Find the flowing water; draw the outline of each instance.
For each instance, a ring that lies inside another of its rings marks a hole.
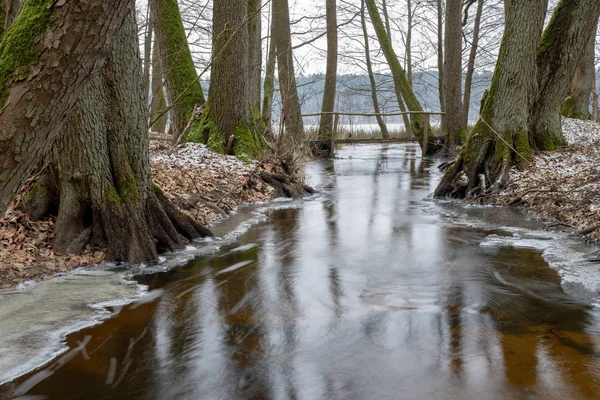
[[[137,281],[150,289],[147,295],[130,305],[116,308],[114,317],[66,337],[69,350],[35,371],[0,387],[0,398],[47,399],[586,399],[600,398],[600,314],[595,306],[600,286],[600,272],[592,249],[563,234],[546,231],[541,223],[516,212],[433,201],[428,197],[441,176],[431,161],[421,160],[419,148],[411,145],[348,147],[339,152],[340,159],[311,163],[307,168],[312,184],[320,188],[323,194],[307,201],[280,204],[267,212],[268,219],[257,222],[234,243],[224,244],[218,253],[202,256],[170,271],[138,276]],[[253,214],[241,212],[232,221],[243,220]]]

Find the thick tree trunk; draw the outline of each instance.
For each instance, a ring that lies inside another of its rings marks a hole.
[[[452,152],[459,141],[460,134],[464,129],[462,125],[463,117],[462,94],[462,0],[447,0],[446,5],[445,33],[444,50],[445,55],[444,64],[445,89],[444,87],[446,113],[447,131],[447,147]]]
[[[337,82],[338,46],[337,8],[335,0],[326,0],[327,39],[327,63],[325,79],[325,83],[322,106],[322,112],[319,129],[319,139],[324,140],[331,138],[333,130],[334,115],[332,113],[335,109],[335,105]]]
[[[291,36],[289,8],[288,0],[272,0],[273,4],[273,11],[274,39],[276,44],[279,84],[281,92],[283,113],[282,122],[285,126],[288,139],[297,142],[303,140],[304,130],[295,74]]]
[[[361,0],[361,25],[363,33],[364,46],[365,50],[365,59],[370,82],[371,94],[374,110],[376,114],[380,114],[380,110],[376,82],[373,72],[370,53],[370,49],[368,32],[366,20],[365,0]],[[381,115],[377,115],[376,119],[384,139],[389,139],[390,136],[386,125],[382,116]]]
[[[546,0],[516,1],[509,14],[491,87],[485,99],[480,118],[472,130],[456,161],[449,167],[435,192],[435,196],[446,196],[460,198],[477,195],[491,186],[497,188],[505,184],[508,178],[509,169],[514,165],[523,163],[531,157],[531,151],[528,134],[528,124],[529,110],[534,100],[537,89],[536,63],[538,46],[543,26],[547,5]]]
[[[536,101],[532,109],[531,126],[532,135],[537,147],[541,150],[553,150],[566,144],[562,131],[561,118],[561,108],[576,69],[595,30],[600,14],[600,1],[594,0],[561,0],[555,10],[550,23],[545,30],[539,45],[537,62],[538,68],[538,81],[539,93]]]
[[[155,20],[154,31],[163,61],[162,65],[167,91],[168,100],[171,107],[171,130],[175,140],[178,140],[185,130],[194,115],[194,111],[198,105],[204,104],[205,100],[202,89],[189,47],[177,0],[148,0]]]
[[[267,128],[268,133],[271,131],[272,121],[273,99],[275,88],[275,73],[277,58],[276,42],[274,36],[275,32],[273,23],[271,20],[270,31],[270,38],[265,72],[263,97],[262,116],[263,122]],[[271,17],[273,14],[273,6],[271,6]]]
[[[210,235],[210,231],[183,214],[167,200],[163,193],[153,185],[150,172],[146,113],[143,101],[143,83],[135,20],[132,12],[125,22],[101,72],[94,74],[56,141],[53,148],[53,156],[58,175],[60,200],[55,228],[55,251],[79,254],[88,243],[93,247],[106,247],[108,260],[137,263],[157,260],[158,252],[183,248],[189,239]]]
[[[563,116],[570,118],[576,118],[585,120],[589,120],[592,116],[590,110],[591,96],[594,89],[596,69],[595,68],[595,56],[596,36],[594,33],[589,40],[583,55],[577,67],[569,89],[568,96],[563,105],[562,112]]]
[[[201,131],[208,146],[215,151],[247,158],[258,155],[262,149],[262,143],[259,136],[250,124],[250,104],[248,95],[251,81],[248,79],[249,35],[246,25],[247,11],[247,3],[241,4],[236,0],[220,0],[213,5],[213,61],[208,103],[201,120]]]
[[[463,108],[463,128],[467,129],[469,121],[469,115],[471,99],[472,82],[475,69],[475,65],[479,44],[479,35],[483,10],[483,0],[478,0],[477,9],[474,22],[472,41],[470,51],[465,81]]]
[[[0,51],[4,56],[0,64],[0,175],[0,214],[4,213],[15,194],[37,164],[45,155],[89,80],[98,70],[106,56],[105,50],[125,18],[133,7],[133,1],[113,0],[73,0],[66,2],[43,1],[39,2],[28,1],[19,15],[0,42]]]
[[[401,93],[406,101],[406,105],[411,112],[422,112],[423,108],[416,97],[408,81],[404,70],[400,64],[388,36],[384,25],[374,0],[366,0],[367,7],[381,47],[392,73],[397,95]],[[414,114],[411,119],[412,132],[417,138],[422,139],[424,132],[425,119],[423,115]],[[436,143],[432,141],[428,149],[428,154],[433,154],[439,149]],[[400,104],[401,97],[397,100]]]
[[[444,70],[443,29],[444,29],[443,18],[443,5],[442,0],[436,0],[437,10],[437,55],[438,77],[438,88],[440,108],[440,112],[445,113],[446,109],[445,104],[444,85],[445,87]],[[447,115],[441,115],[441,133],[447,133]]]
[[[167,104],[164,89],[163,61],[161,57],[159,43],[155,40],[152,51],[152,71],[151,84],[152,98],[150,108],[150,122],[155,121],[151,126],[151,130],[154,132],[166,133],[166,128],[168,120],[168,113],[164,113],[167,108]]]
[[[248,60],[248,98],[250,110],[250,114],[253,123],[260,121],[261,111],[261,91],[262,59],[262,5],[260,0],[248,0],[248,31],[249,35]]]

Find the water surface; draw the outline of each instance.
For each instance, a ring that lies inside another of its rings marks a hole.
[[[97,326],[70,335],[66,341],[71,350],[23,378],[0,387],[0,398],[59,399],[570,399],[600,398],[600,314],[591,304],[596,300],[600,270],[587,256],[595,250],[565,236],[545,231],[541,223],[516,212],[435,202],[428,198],[440,176],[430,160],[422,160],[417,146],[408,145],[349,147],[339,152],[340,159],[309,164],[310,182],[322,189],[322,195],[295,208],[268,211],[268,220],[255,225],[236,243],[167,272],[138,277],[139,282],[150,287],[149,295]]]

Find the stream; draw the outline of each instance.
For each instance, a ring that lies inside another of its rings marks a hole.
[[[512,210],[435,201],[430,196],[441,176],[435,160],[423,160],[416,144],[348,146],[337,152],[338,159],[313,162],[306,166],[309,182],[322,193],[310,199],[274,203],[243,209],[214,229],[222,241],[201,242],[181,254],[167,257],[159,269],[137,268],[136,287],[148,288],[130,304],[107,303],[103,306],[113,313],[65,337],[66,346],[57,349],[19,378],[0,385],[0,399],[212,399],[600,399],[600,271],[597,249],[563,233],[544,229],[544,224],[531,216]],[[35,344],[53,346],[59,337],[27,340],[28,336],[10,342],[15,358]],[[34,316],[11,328],[11,319],[1,319],[0,349],[11,332],[57,307]],[[107,279],[99,272],[81,280]],[[93,293],[93,285],[87,285],[82,293]],[[22,302],[13,293],[11,302]]]

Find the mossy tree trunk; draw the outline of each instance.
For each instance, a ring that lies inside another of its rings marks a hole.
[[[366,20],[365,0],[361,0],[361,24],[363,35],[365,54],[365,60],[370,83],[371,96],[375,113],[380,115],[380,109],[376,81],[373,72],[372,64],[371,60],[369,38]],[[382,116],[378,115],[377,114],[376,119],[383,137],[385,139],[389,139],[390,135],[384,120]]]
[[[562,131],[561,120],[561,109],[576,69],[595,30],[600,14],[600,0],[561,0],[555,9],[551,21],[545,30],[539,45],[537,62],[538,68],[538,82],[539,92],[531,114],[531,130],[536,146],[541,150],[553,150],[566,144]]]
[[[330,139],[333,133],[334,117],[332,113],[335,109],[335,104],[337,85],[338,46],[337,6],[335,0],[326,0],[327,52],[327,62],[322,107],[322,112],[319,129],[319,138],[323,140]]]
[[[2,18],[0,21],[3,22],[4,29],[8,29],[8,28],[13,22],[16,18],[22,6],[22,2],[19,0],[0,0],[3,1],[3,4],[0,4],[1,11],[0,15]]]
[[[590,110],[592,92],[595,90],[595,76],[596,72],[595,65],[595,56],[596,36],[594,33],[589,40],[583,55],[577,67],[569,89],[568,96],[563,104],[562,113],[564,117],[589,120],[592,115]]]
[[[281,122],[285,127],[287,139],[297,142],[303,140],[304,129],[295,73],[291,35],[291,30],[289,8],[288,0],[272,0],[273,6],[273,12],[274,38],[276,47],[279,85],[281,91],[282,105],[282,115]]]
[[[92,247],[106,248],[108,260],[137,263],[157,260],[157,252],[181,249],[193,238],[210,235],[210,231],[179,211],[151,181],[146,112],[144,105],[142,69],[139,54],[137,31],[133,12],[124,23],[101,71],[94,74],[53,146],[52,155],[58,175],[59,206],[55,229],[55,251],[77,254],[89,243]]]
[[[241,4],[236,0],[221,0],[214,3],[213,12],[213,61],[208,101],[201,120],[201,135],[210,148],[218,152],[235,155],[242,158],[249,158],[258,155],[262,149],[262,139],[251,124],[251,108],[249,99],[250,85],[255,83],[248,79],[249,49],[249,31],[247,26],[248,8],[248,2]]]
[[[537,91],[536,67],[537,51],[546,12],[546,0],[515,1],[509,12],[491,87],[485,99],[480,118],[472,130],[456,161],[447,170],[435,192],[436,196],[462,198],[479,194],[489,187],[499,188],[507,182],[509,169],[516,164],[521,165],[531,157],[531,151],[528,133],[528,124],[529,110],[535,98]]]
[[[387,4],[387,0],[382,0],[382,11],[384,19],[385,26],[385,30],[389,39],[390,43],[392,42],[392,33],[390,21]],[[406,113],[407,109],[401,87],[394,83],[394,87],[397,103],[399,108],[402,113]],[[403,125],[404,125],[407,136],[412,136],[412,129],[410,120],[410,116],[406,114],[402,114]],[[412,84],[412,80],[411,73],[407,72],[407,78],[410,86]],[[407,4],[408,8],[410,7],[410,4]],[[410,10],[408,14],[410,15]]]
[[[196,107],[205,102],[202,89],[190,50],[183,24],[177,0],[150,0],[149,2],[155,22],[154,31],[163,61],[162,65],[167,91],[168,101],[171,108],[171,131],[176,141],[182,135],[192,118]]]
[[[454,151],[463,130],[462,119],[463,110],[462,101],[462,8],[463,0],[446,0],[446,6],[445,32],[444,51],[445,56],[444,63],[444,67],[445,85],[444,89],[446,113],[447,131],[447,147],[450,151]]]
[[[391,70],[395,86],[399,104],[402,100],[400,93],[404,97],[408,110],[412,112],[422,112],[423,109],[407,79],[404,69],[403,69],[393,48],[382,19],[376,5],[375,0],[366,0],[367,7],[381,47],[388,64]],[[418,138],[423,139],[425,119],[423,115],[416,114],[411,116],[411,126],[413,134]],[[428,149],[428,154],[433,154],[439,149],[436,143],[432,141]]]
[[[74,0],[66,2],[56,2],[52,0],[36,0],[27,2],[0,42],[0,98],[0,215],[5,211],[23,182],[30,177],[34,168],[45,155],[91,77],[97,73],[106,56],[106,48],[133,7],[133,1],[111,0]]]

